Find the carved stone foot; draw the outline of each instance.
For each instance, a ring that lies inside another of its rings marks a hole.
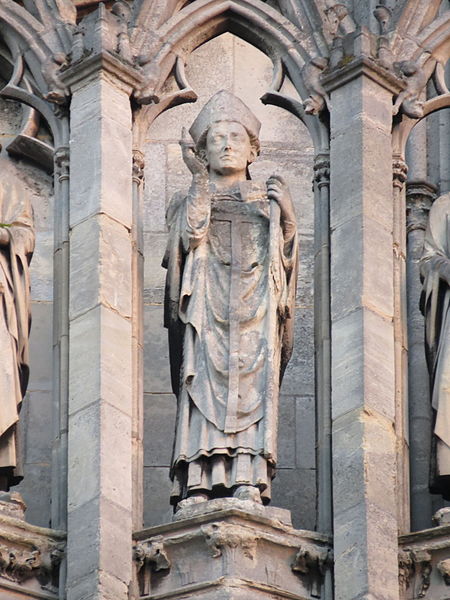
[[[196,493],[183,500],[178,503],[177,508],[177,512],[183,509],[188,508],[193,505],[195,505],[199,503],[208,501],[209,499],[208,495],[203,493]]]
[[[16,492],[12,492],[0,491],[0,513],[6,515],[19,519],[24,519],[24,514],[26,509],[26,505],[20,493]]]
[[[433,516],[433,522],[434,522],[436,526],[441,526],[450,524],[450,507],[444,507],[436,512]]]
[[[257,503],[262,505],[262,502],[259,488],[255,486],[247,485],[238,486],[234,492],[233,497],[237,498],[241,500],[249,500]]]

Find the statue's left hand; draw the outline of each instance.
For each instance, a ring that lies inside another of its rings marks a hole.
[[[9,243],[9,236],[8,232],[5,227],[0,227],[0,246],[7,246]]]
[[[288,187],[284,179],[279,175],[273,175],[266,181],[268,198],[275,201],[279,204],[281,213],[281,219],[285,221],[290,221],[295,222],[295,213]]]

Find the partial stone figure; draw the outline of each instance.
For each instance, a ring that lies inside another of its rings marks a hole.
[[[167,269],[165,308],[165,324],[169,331],[170,358],[173,390],[179,400],[171,476],[173,481],[172,504],[189,497],[192,503],[212,498],[231,496],[267,503],[270,499],[276,456],[279,386],[292,351],[298,244],[294,211],[288,188],[281,177],[273,175],[265,182],[250,180],[248,167],[258,155],[260,123],[241,100],[224,90],[211,97],[189,130],[195,144],[190,142],[184,129],[180,143],[184,160],[193,177],[189,192],[175,194],[168,208],[169,241],[163,264]]]
[[[435,418],[430,489],[433,493],[441,494],[445,499],[450,500],[450,194],[445,194],[435,201],[430,211],[429,220],[424,243],[424,250],[421,260],[421,274],[423,278],[423,290],[421,300],[421,309],[425,317],[425,337],[426,353],[431,382],[431,395]]]
[[[33,253],[35,240],[32,207],[26,191],[6,159],[0,158],[0,352],[0,491],[8,491],[10,486],[18,484],[22,478],[16,435],[16,428],[19,418],[20,407],[27,387],[29,372],[28,345],[30,322],[30,295],[29,264]]]

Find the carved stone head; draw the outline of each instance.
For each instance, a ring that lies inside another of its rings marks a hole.
[[[202,109],[190,129],[190,133],[196,145],[197,151],[210,167],[217,171],[226,173],[234,170],[245,168],[258,156],[260,148],[259,140],[260,122],[245,104],[237,97],[226,90],[222,90],[215,94]]]

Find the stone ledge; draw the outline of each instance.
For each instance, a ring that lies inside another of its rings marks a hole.
[[[11,516],[17,508],[13,500],[8,507],[8,502],[1,502],[0,521],[0,600],[24,599],[31,599],[38,598],[44,600],[58,599],[59,571],[59,565],[65,550],[65,542],[66,536],[64,532],[30,525],[24,521],[22,516]]]
[[[183,597],[188,594],[190,599],[215,600],[245,600],[251,595],[252,599],[277,599],[308,600],[320,597],[322,583],[325,572],[331,565],[331,540],[326,536],[315,532],[296,530],[279,519],[271,517],[277,509],[265,509],[260,506],[238,508],[230,501],[230,507],[219,510],[205,502],[203,507],[199,504],[197,509],[199,513],[182,520],[178,514],[177,521],[137,532],[134,536],[137,579],[136,597],[148,600],[161,600]],[[221,500],[220,505],[226,505],[226,500]]]
[[[450,596],[450,524],[446,523],[436,527],[400,536],[399,541],[399,579],[401,596],[402,600],[414,600],[418,598],[431,598],[435,600],[448,600]]]

